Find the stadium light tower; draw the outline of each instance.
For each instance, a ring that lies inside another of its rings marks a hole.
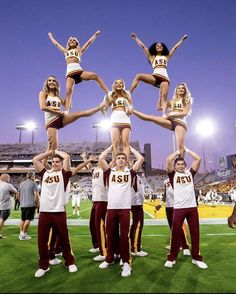
[[[206,162],[205,145],[205,139],[213,135],[215,130],[214,128],[214,124],[213,122],[209,120],[204,119],[200,121],[197,126],[197,130],[198,134],[202,137],[203,147],[203,160],[204,172],[206,172]]]
[[[96,144],[98,141],[98,129],[108,130],[111,126],[110,120],[108,119],[109,120],[104,120],[99,123],[93,123],[93,126],[92,127],[96,129]]]
[[[19,138],[19,144],[21,143],[22,139],[22,130],[28,130],[32,132],[32,135],[31,144],[34,144],[34,133],[37,128],[38,128],[36,124],[37,123],[31,122],[27,122],[29,123],[21,124],[16,124],[16,129],[20,131]]]

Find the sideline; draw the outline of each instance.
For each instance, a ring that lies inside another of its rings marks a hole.
[[[200,225],[203,224],[207,224],[207,225],[211,224],[214,225],[219,224],[223,224],[228,225],[227,218],[201,218],[203,219],[199,219]],[[67,223],[68,225],[87,226],[89,225],[89,219],[67,219]],[[145,219],[144,221],[144,225],[168,225],[168,224],[166,219]],[[20,219],[7,219],[4,225],[19,225],[20,221]],[[35,220],[31,222],[31,225],[38,225],[38,219],[33,219]]]

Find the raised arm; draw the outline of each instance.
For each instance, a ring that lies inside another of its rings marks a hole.
[[[66,47],[65,49],[53,36],[51,32],[49,32],[48,35],[49,38],[54,45],[63,53],[67,52],[66,51]]]
[[[81,50],[81,54],[85,52],[90,45],[94,42],[97,37],[98,36],[102,33],[99,31],[97,31],[86,43],[82,46]]]
[[[40,154],[39,154],[33,158],[33,163],[35,170],[37,173],[42,171],[45,167],[42,161],[52,154],[52,151],[51,150]]]
[[[105,171],[109,169],[110,167],[106,160],[107,155],[112,151],[112,146],[111,146],[106,149],[100,154],[98,160],[99,158],[99,163],[103,171]]]
[[[71,169],[71,164],[70,155],[63,151],[55,150],[55,154],[56,154],[63,158],[63,169],[66,171],[70,171]]]
[[[82,163],[75,167],[73,171],[72,172],[72,176],[73,176],[80,170],[84,167],[88,165],[90,162],[91,164],[91,161],[95,160],[96,156],[91,155],[91,156]]]
[[[136,161],[133,166],[132,169],[136,172],[138,172],[141,168],[144,161],[144,158],[137,150],[130,146],[130,150],[134,155],[136,157]]]
[[[185,147],[185,149],[184,147],[186,153],[190,155],[194,160],[191,166],[192,169],[196,172],[197,172],[200,166],[201,161],[201,157],[195,152]]]
[[[170,59],[178,47],[182,44],[185,39],[187,39],[188,36],[185,34],[172,48],[169,53],[169,57]]]
[[[47,106],[46,103],[46,93],[44,91],[40,91],[39,96],[39,102],[40,108],[43,112],[44,111],[56,114],[63,115],[63,111],[58,110],[54,110]]]
[[[148,49],[144,44],[137,36],[135,33],[131,33],[131,36],[136,42],[143,50],[145,55],[150,62],[150,60],[151,56]]]
[[[180,155],[180,151],[179,150],[171,154],[167,157],[166,162],[167,172],[170,173],[174,170],[174,161],[176,157]]]

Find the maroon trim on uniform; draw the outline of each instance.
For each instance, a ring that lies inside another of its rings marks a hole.
[[[133,187],[135,183],[135,178],[137,175],[137,173],[132,169],[130,169],[131,179],[131,187]]]
[[[109,187],[109,177],[111,172],[111,168],[109,168],[105,171],[104,172],[105,186]]]
[[[191,166],[190,171],[194,180],[194,177],[197,172],[194,170],[193,169]]]
[[[81,81],[82,83],[81,74],[84,72],[82,71],[78,71],[80,72],[76,72],[68,74],[67,77],[70,77],[74,79],[75,83],[76,84],[80,83]]]
[[[174,180],[175,170],[171,171],[173,172],[168,173],[169,180],[172,187],[174,190]]]
[[[47,171],[44,167],[39,173],[39,174],[41,178],[42,181],[43,177],[44,173]]]
[[[170,81],[163,77],[156,74],[152,74],[152,75],[155,79],[156,81],[154,85],[156,87],[160,88],[160,86],[161,82],[165,81],[169,83],[170,85]]]
[[[69,181],[70,177],[72,177],[72,172],[70,171],[65,171],[63,168],[62,171],[64,182],[64,189],[66,192],[66,188]]]
[[[138,191],[137,182],[137,174],[134,179],[133,188],[136,193]]]
[[[174,131],[175,131],[176,126],[180,125],[181,126],[187,131],[187,126],[183,124],[182,124],[179,122],[171,120],[171,130]]]
[[[63,116],[59,116],[59,117],[55,119],[55,120],[50,123],[46,125],[46,129],[51,128],[60,129],[64,127],[63,120]]]

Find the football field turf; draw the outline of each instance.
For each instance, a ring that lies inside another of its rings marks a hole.
[[[106,269],[98,269],[99,262],[91,260],[96,255],[88,252],[91,247],[91,240],[88,226],[69,226],[71,242],[78,269],[77,273],[69,273],[63,264],[51,267],[43,278],[34,278],[34,274],[38,267],[37,238],[37,226],[33,225],[28,229],[32,239],[28,241],[22,241],[18,240],[19,229],[17,225],[6,225],[3,231],[6,238],[0,241],[0,263],[1,267],[0,284],[0,293],[7,293],[119,293],[236,293],[236,230],[228,228],[226,224],[216,225],[202,225],[201,226],[201,253],[209,268],[204,271],[191,263],[191,257],[185,256],[180,252],[175,266],[171,270],[164,267],[167,251],[165,247],[169,242],[169,229],[167,225],[145,225],[142,238],[143,250],[150,254],[146,257],[132,257],[132,275],[126,279],[120,276],[121,268],[118,262]],[[88,219],[90,203],[84,203],[81,207]],[[17,218],[20,213],[12,211],[12,217]],[[68,214],[70,209],[68,206]],[[81,213],[83,219],[83,212]]]

